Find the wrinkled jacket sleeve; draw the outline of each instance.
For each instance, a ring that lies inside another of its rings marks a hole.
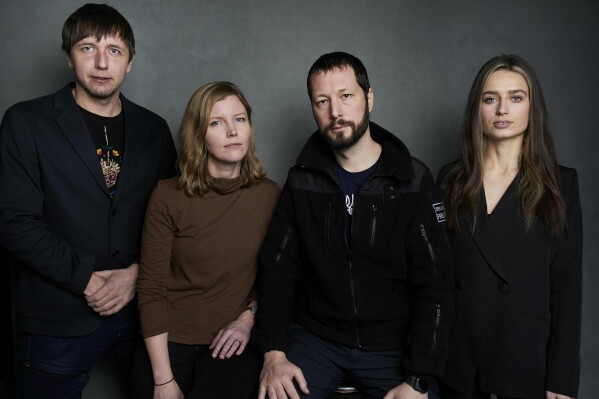
[[[295,284],[299,277],[300,253],[300,246],[295,228],[295,216],[292,190],[288,181],[284,187],[278,204],[270,224],[269,229],[261,249],[259,258],[258,281],[258,311],[256,317],[256,325],[252,334],[253,343],[261,353],[273,350],[288,352],[291,343],[290,326],[293,317]]]
[[[453,254],[445,230],[445,215],[442,203],[430,172],[426,167],[422,174],[416,213],[407,238],[407,255],[410,285],[411,323],[409,332],[405,342],[406,351],[403,366],[407,373],[425,376],[441,376],[447,354],[447,341],[449,329],[453,315],[454,300],[453,293]]]
[[[25,117],[15,106],[6,112],[0,127],[0,184],[2,191],[0,198],[0,244],[11,251],[19,260],[49,281],[77,295],[82,295],[94,270],[95,258],[93,254],[75,249],[47,228],[43,218],[44,193],[35,141]]]
[[[582,217],[577,176],[576,171],[572,169],[570,174],[563,173],[562,190],[566,204],[566,230],[551,264],[551,300],[550,304],[551,318],[551,328],[547,356],[546,386],[549,391],[573,397],[577,396],[580,368],[580,351],[582,296],[582,256],[583,246]]]

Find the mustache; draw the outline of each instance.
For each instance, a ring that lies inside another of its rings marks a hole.
[[[345,126],[349,126],[355,129],[355,124],[353,121],[349,121],[342,119],[336,119],[338,120],[331,121],[328,126],[328,129],[332,129],[336,126],[341,125]]]

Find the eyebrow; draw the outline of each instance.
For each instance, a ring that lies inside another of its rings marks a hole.
[[[87,37],[75,43],[75,45],[94,45],[98,43],[99,42],[94,39],[90,39],[90,37]]]
[[[215,119],[226,119],[226,116],[222,115],[219,115],[211,117],[207,118],[210,120]],[[234,117],[245,116],[247,117],[248,116],[247,112],[242,112],[231,115]]]
[[[128,46],[122,46],[119,44],[107,41],[106,40],[106,44],[110,47],[112,47],[122,49],[126,48]]]
[[[83,39],[75,44],[75,46],[97,46],[100,41],[96,40],[93,38],[88,37],[88,38]],[[107,41],[106,43],[108,47],[112,48],[116,48],[120,50],[123,50],[127,48],[127,46],[122,46],[116,43],[110,42]]]
[[[508,91],[508,94],[522,93],[523,94],[528,95],[528,94],[525,90],[521,89],[514,89]],[[496,95],[500,93],[497,91],[486,91],[482,93],[483,95],[490,94],[494,94]]]
[[[346,87],[336,90],[335,94],[341,94],[345,92],[355,92],[349,87]],[[318,94],[315,93],[313,96],[313,99],[315,99],[319,97],[329,97],[329,95],[327,94],[322,93]]]

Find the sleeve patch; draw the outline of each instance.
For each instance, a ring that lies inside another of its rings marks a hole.
[[[446,221],[446,214],[444,206],[442,202],[440,202],[432,204],[433,209],[435,213],[438,224]]]

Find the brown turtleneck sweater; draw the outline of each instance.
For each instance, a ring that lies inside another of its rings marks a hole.
[[[144,338],[168,332],[169,341],[185,344],[210,344],[218,331],[237,318],[255,297],[254,286],[257,256],[279,196],[280,190],[277,184],[266,178],[259,183],[248,188],[240,188],[239,179],[216,179],[216,188],[200,197],[188,197],[183,190],[176,189],[177,177],[158,182],[148,205],[142,237],[141,262],[137,286],[141,324]]]

